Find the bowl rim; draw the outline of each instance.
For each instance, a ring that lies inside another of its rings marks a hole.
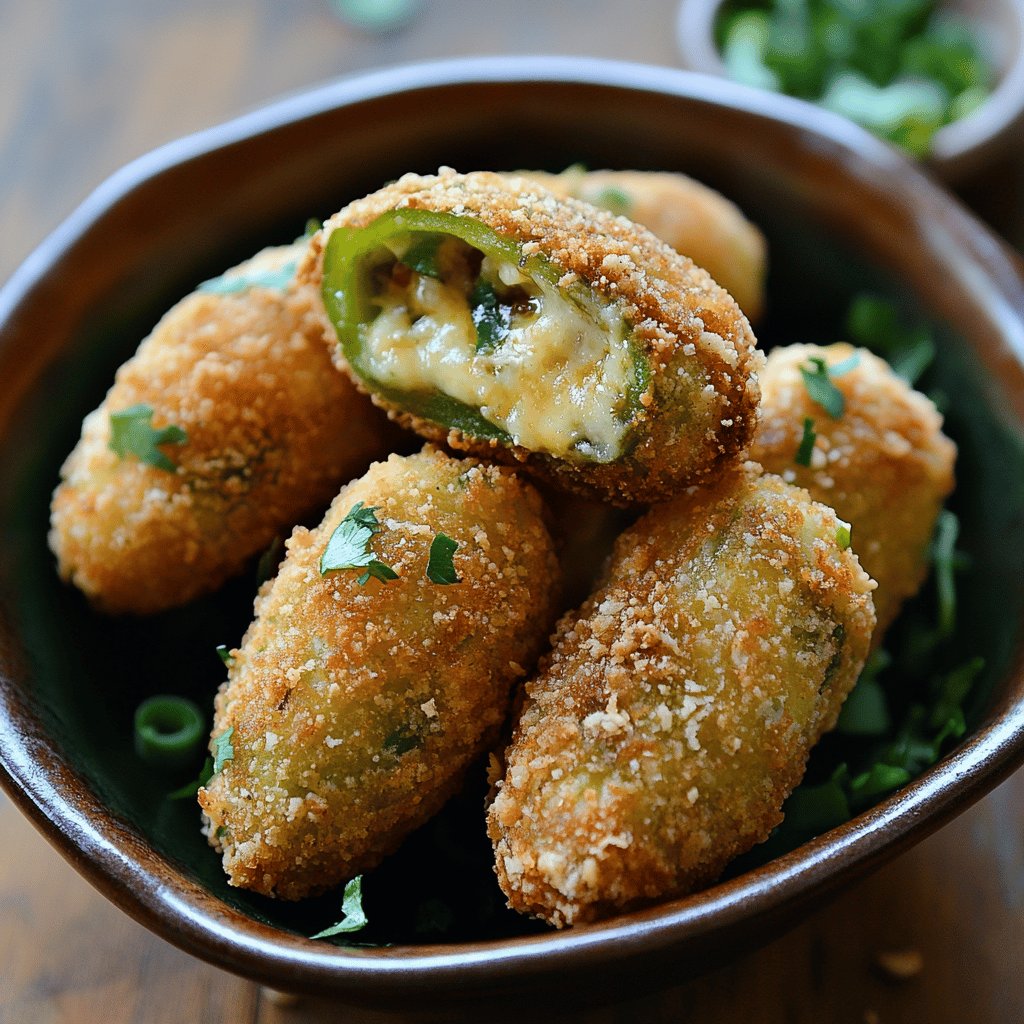
[[[1017,45],[996,85],[983,103],[968,115],[940,128],[935,134],[931,151],[922,162],[945,180],[958,180],[977,170],[1003,149],[1015,136],[1014,131],[1024,126],[1024,0],[997,0],[1013,22]],[[681,0],[676,17],[677,48],[685,65],[693,70],[729,78],[714,38],[714,28],[719,12],[728,0]]]
[[[995,704],[984,724],[953,752],[899,792],[845,824],[762,867],[691,896],[599,924],[507,940],[363,950],[331,946],[254,921],[178,874],[172,863],[111,814],[49,739],[8,675],[0,669],[0,782],[24,813],[82,874],[129,914],[172,943],[215,964],[277,988],[358,996],[372,990],[451,992],[515,980],[524,974],[557,980],[572,968],[616,961],[633,963],[671,948],[734,939],[740,926],[810,903],[907,848],[986,793],[1024,761],[1024,692]],[[130,163],[105,181],[33,252],[0,292],[0,336],[55,263],[128,195],[177,166],[293,123],[394,94],[492,83],[550,85],[646,93],[700,103],[769,120],[857,159],[858,174],[911,205],[939,201],[949,214],[944,226],[951,236],[964,235],[965,251],[958,257],[995,270],[989,286],[999,291],[1004,330],[1018,370],[1024,370],[1024,281],[1007,248],[958,204],[892,149],[849,122],[807,104],[710,77],[674,69],[594,59],[547,57],[497,57],[452,60],[394,67],[328,83],[166,145]],[[1024,677],[1024,647],[1019,640],[1006,678]]]

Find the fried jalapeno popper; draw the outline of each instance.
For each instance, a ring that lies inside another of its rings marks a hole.
[[[866,571],[879,583],[873,597],[878,622],[875,634],[877,644],[907,598],[917,592],[927,573],[929,545],[939,511],[953,487],[956,446],[942,432],[942,418],[931,401],[901,380],[881,358],[842,343],[824,347],[797,345],[772,350],[760,378],[763,395],[761,420],[751,452],[751,458],[809,491],[813,498],[830,506],[852,525],[852,545]],[[810,387],[826,378],[841,400],[829,410],[813,399]],[[805,439],[814,440],[797,459]]]
[[[803,492],[747,463],[716,483],[653,509],[620,537],[604,584],[576,613],[563,619],[546,667],[526,688],[526,700],[488,816],[499,881],[513,908],[561,926],[590,921],[689,891],[713,880],[731,859],[765,838],[782,818],[781,803],[802,778],[808,751],[832,725],[867,656],[874,620],[870,592],[874,585],[845,544],[846,524]]]
[[[265,585],[256,603],[256,620],[247,632],[216,702],[213,753],[230,744],[233,755],[200,793],[211,843],[220,849],[231,884],[292,900],[325,890],[372,867],[434,813],[457,788],[468,765],[493,742],[508,711],[511,685],[537,657],[557,610],[558,567],[537,493],[507,469],[454,459],[429,448],[416,456],[388,458],[341,492],[316,530],[295,529],[277,579]]]
[[[343,482],[386,453],[390,429],[383,418],[333,366],[322,345],[323,308],[292,281],[295,263],[306,244],[268,249],[187,297],[170,310],[119,373],[103,403],[84,422],[81,440],[66,461],[52,504],[50,542],[63,577],[78,586],[98,607],[110,612],[151,613],[175,606],[218,588],[279,534],[329,502]]]
[[[397,419],[429,439],[506,461],[517,460],[563,487],[625,505],[666,499],[682,486],[712,479],[742,451],[753,433],[759,396],[755,373],[761,361],[750,327],[734,300],[702,270],[641,227],[571,199],[559,199],[536,184],[489,173],[458,174],[444,169],[436,178],[410,175],[337,213],[313,242],[309,260],[299,272],[319,284],[337,335],[334,347],[356,382]]]
[[[750,320],[756,322],[763,312],[767,253],[767,244],[761,232],[732,201],[700,182],[680,173],[641,171],[586,170],[574,165],[558,175],[534,171],[522,172],[523,176],[537,181],[557,195],[578,199],[644,225],[665,242],[703,268],[732,295]]]

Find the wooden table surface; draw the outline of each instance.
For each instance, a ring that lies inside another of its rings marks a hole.
[[[673,39],[674,0],[644,0],[643,5],[607,0],[519,0],[501,5],[471,0],[429,0],[411,25],[389,37],[366,36],[343,25],[322,0],[0,0],[0,281],[87,193],[126,161],[168,140],[257,106],[270,98],[365,68],[439,57],[491,53],[568,53],[677,65]],[[745,1021],[956,1024],[1024,1021],[1024,773],[1019,773],[959,819],[768,946],[707,977],[656,994],[624,993],[623,1003],[582,1014],[554,1006],[549,1019],[584,1024]],[[0,1024],[133,1024],[361,1021],[392,1020],[312,999],[285,1006],[269,992],[188,956],[137,925],[89,887],[0,794]],[[961,194],[1018,246],[1024,244],[1024,138],[1019,153],[963,189]],[[900,981],[879,965],[894,950],[921,969]]]

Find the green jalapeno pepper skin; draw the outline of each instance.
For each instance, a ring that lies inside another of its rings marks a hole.
[[[525,699],[487,817],[499,882],[514,909],[561,927],[591,921],[693,891],[715,880],[729,860],[765,838],[780,820],[783,801],[801,779],[810,748],[836,722],[842,703],[863,668],[875,622],[871,594],[874,584],[840,536],[841,520],[803,491],[749,463],[707,486],[653,508],[618,538],[601,585],[577,612],[562,619],[541,673],[524,687]]]
[[[299,899],[332,887],[376,865],[455,792],[471,763],[492,745],[508,712],[513,685],[538,656],[557,613],[561,576],[537,491],[506,468],[451,457],[430,447],[412,456],[391,455],[341,491],[317,528],[294,530],[277,576],[260,591],[255,618],[234,656],[216,703],[211,753],[217,753],[217,740],[230,734],[231,755],[199,793],[211,844],[220,851],[231,884],[285,899]],[[365,557],[347,565],[327,554],[346,524],[370,523],[355,546],[391,570],[363,578]],[[453,572],[443,580],[430,568],[440,536]]]
[[[447,171],[429,179],[411,175],[347,207],[328,221],[298,273],[318,285],[336,336],[329,338],[336,362],[393,418],[431,440],[510,463],[518,463],[563,489],[626,507],[663,500],[687,486],[714,478],[743,452],[754,430],[759,393],[755,374],[762,360],[747,320],[731,298],[708,275],[641,227],[573,200],[562,200],[531,182],[483,172],[463,175]],[[439,234],[460,239],[482,254],[516,266],[522,274],[593,318],[612,308],[627,332],[631,369],[623,407],[612,410],[624,427],[621,442],[604,462],[570,450],[529,449],[476,409],[444,393],[380,382],[367,366],[360,333],[373,318],[367,274],[375,253],[398,235]]]
[[[517,266],[529,277],[556,287],[561,274],[541,255],[525,256],[519,243],[502,236],[473,218],[427,210],[394,210],[383,214],[365,229],[342,227],[332,233],[324,250],[323,295],[326,310],[336,329],[343,356],[352,370],[376,395],[416,416],[473,437],[510,446],[515,443],[510,433],[485,418],[478,410],[440,391],[406,391],[377,380],[364,357],[362,328],[373,319],[374,311],[369,300],[368,260],[388,240],[407,235],[438,235],[456,237],[482,254]],[[646,390],[650,374],[646,360],[633,346],[634,372],[627,403],[629,418],[637,421],[642,411],[640,395]],[[589,288],[577,279],[564,290],[567,297],[593,320],[595,300]]]

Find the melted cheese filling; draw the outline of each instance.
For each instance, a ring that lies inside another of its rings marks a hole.
[[[361,362],[378,382],[406,391],[436,390],[478,410],[486,420],[507,432],[515,443],[531,450],[607,463],[621,456],[630,424],[630,391],[635,385],[634,361],[628,341],[629,330],[615,304],[595,302],[591,311],[585,311],[551,284],[525,277],[514,264],[484,258],[480,276],[500,289],[513,287],[529,296],[529,312],[512,313],[506,337],[490,351],[477,351],[477,330],[465,290],[414,271],[404,287],[392,286],[372,300],[380,315],[363,329]]]

